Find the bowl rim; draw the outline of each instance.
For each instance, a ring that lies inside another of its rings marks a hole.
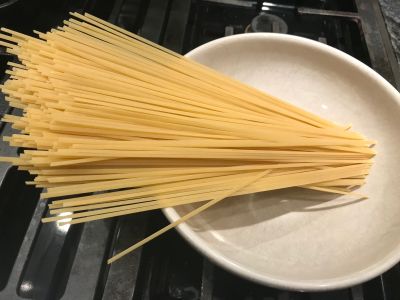
[[[400,261],[400,251],[394,251],[366,269],[359,272],[326,280],[304,280],[302,281],[272,277],[267,274],[256,273],[241,265],[232,261],[220,252],[213,249],[209,244],[194,233],[187,223],[183,223],[177,226],[178,231],[192,246],[219,266],[251,281],[277,288],[299,291],[326,291],[344,288],[359,284],[380,275],[392,267]],[[325,44],[309,39],[292,35],[276,33],[249,33],[245,34],[238,34],[213,40],[198,47],[185,54],[185,57],[190,58],[194,55],[213,47],[231,43],[248,39],[255,39],[291,42],[320,51],[322,51],[344,61],[354,67],[374,81],[390,94],[397,103],[400,104],[400,94],[395,88],[373,69],[349,55],[337,49]],[[176,221],[179,217],[174,207],[161,209],[170,222]],[[399,245],[396,250],[400,250],[400,240]]]

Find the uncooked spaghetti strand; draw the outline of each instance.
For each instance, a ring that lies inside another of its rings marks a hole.
[[[110,264],[132,251],[142,246],[157,237],[171,229],[186,221],[200,213],[210,207],[216,204],[222,200],[230,196],[243,188],[248,185],[256,181],[266,175],[269,171],[263,171],[265,172],[259,173],[255,176],[250,177],[249,179],[245,180],[239,185],[225,193],[223,193],[214,199],[199,207],[167,226],[160,230],[154,233],[141,241],[130,247],[116,255],[115,255],[106,262]]]
[[[45,33],[35,31],[39,38],[30,37],[8,30],[0,34],[0,39],[8,52],[16,55],[20,63],[9,63],[9,79],[0,87],[10,106],[23,110],[21,115],[5,115],[3,119],[19,132],[3,139],[12,146],[27,148],[17,158],[0,158],[36,176],[26,184],[46,188],[41,197],[64,197],[49,203],[51,216],[43,220],[74,224],[156,209],[216,199],[223,194],[241,195],[292,187],[298,187],[354,197],[360,197],[350,189],[363,185],[369,172],[375,152],[371,147],[376,143],[351,130],[350,125],[340,126],[239,82],[200,64],[90,15],[75,15],[62,26]],[[236,191],[236,188],[263,170],[269,173]],[[66,220],[64,213],[72,213]]]
[[[142,42],[146,43],[147,41],[135,35],[117,27],[116,26],[88,14],[85,14],[85,16],[76,13],[72,15],[83,20],[90,22],[89,20],[96,25],[100,24],[106,27],[112,28],[113,32],[121,32],[125,35],[127,35]],[[200,70],[205,70],[207,75],[213,74],[215,71],[194,62],[190,61],[190,63],[196,66]],[[170,51],[165,48],[153,43],[148,44],[152,46],[174,56],[178,56],[174,53],[170,54]],[[262,94],[258,91],[254,89],[248,88],[252,91],[257,95],[261,95],[265,96],[265,94]],[[319,121],[326,124],[327,122],[331,126],[337,126],[333,124],[322,119],[318,118]],[[220,74],[215,77],[219,78],[223,78],[224,76]],[[227,81],[234,81],[230,77]],[[237,83],[241,86],[244,85],[241,83]],[[305,114],[306,113],[307,112],[303,111],[301,112]],[[312,115],[312,118],[317,116]],[[182,57],[178,55],[179,58],[183,58]],[[294,109],[299,110],[298,107]],[[274,101],[278,101],[275,98]],[[307,113],[307,114],[311,115],[312,114]],[[286,105],[290,107],[289,105],[285,104]]]
[[[100,214],[106,211],[97,210],[100,209],[118,207],[118,210],[132,209],[137,207],[144,211],[147,207],[150,209],[155,209],[156,205],[164,205],[161,207],[168,207],[185,204],[207,201],[212,199],[213,195],[227,189],[226,185],[222,186],[216,186],[212,191],[208,188],[198,189],[194,191],[188,191],[150,197],[138,198],[129,198],[124,200],[108,202],[97,204],[74,206],[64,208],[61,206],[53,204],[48,205],[51,209],[50,213],[53,215],[65,212],[71,212],[91,210],[96,210],[96,214]],[[356,197],[360,197],[360,195],[346,190],[341,190],[341,187],[346,187],[359,185],[363,184],[363,180],[349,179],[344,179],[342,180],[336,180],[328,182],[313,184],[315,185],[302,186],[302,188],[311,189],[332,193],[347,195]],[[70,215],[69,218],[74,218],[77,216]]]

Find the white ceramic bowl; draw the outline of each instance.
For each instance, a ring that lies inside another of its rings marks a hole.
[[[293,189],[255,194],[227,200],[179,226],[178,230],[189,242],[215,262],[221,266],[254,281],[276,287],[299,290],[326,290],[347,287],[367,280],[384,272],[400,260],[400,95],[395,89],[373,70],[346,54],[323,44],[295,36],[264,33],[237,35],[213,41],[189,52],[187,56],[235,78],[331,120],[344,124],[353,124],[353,128],[378,142],[376,159],[367,183],[359,192],[369,196],[369,200],[353,201],[346,196],[338,197],[316,192],[309,192]],[[163,210],[171,222],[193,209],[196,205],[186,205]],[[331,197],[331,201],[319,201]]]

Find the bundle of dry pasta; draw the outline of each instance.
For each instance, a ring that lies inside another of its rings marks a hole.
[[[209,201],[198,209],[132,248],[129,251],[226,197],[290,187],[300,187],[341,194],[349,194],[351,188],[362,185],[369,171],[374,153],[371,147],[374,143],[347,127],[337,125],[243,84],[93,16],[73,13],[71,18],[63,26],[46,33],[37,33],[38,39],[3,28],[0,44],[17,57],[20,63],[10,62],[9,78],[1,88],[9,104],[23,114],[7,115],[2,119],[21,132],[4,138],[11,146],[26,148],[19,157],[1,158],[37,176],[29,183],[46,189],[42,198],[63,197],[48,204],[52,216],[42,221],[63,221],[66,213],[70,213],[64,222],[73,224],[150,210],[196,202]]]

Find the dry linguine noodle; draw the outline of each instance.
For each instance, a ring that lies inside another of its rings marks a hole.
[[[114,25],[88,14],[71,13],[72,17],[63,26],[46,33],[35,32],[38,37],[32,37],[4,28],[0,37],[0,44],[17,57],[19,62],[9,62],[10,69],[6,71],[10,76],[1,88],[14,113],[3,116],[3,121],[11,123],[19,132],[3,139],[12,146],[25,149],[18,157],[4,157],[0,159],[35,175],[35,179],[26,183],[43,189],[42,198],[62,197],[49,203],[50,216],[42,221],[74,224],[203,201],[201,206],[135,245],[111,258],[109,263],[228,197],[291,187],[296,187],[359,197],[352,189],[364,184],[372,163],[374,142],[351,130],[349,126],[338,125],[230,78]]]

